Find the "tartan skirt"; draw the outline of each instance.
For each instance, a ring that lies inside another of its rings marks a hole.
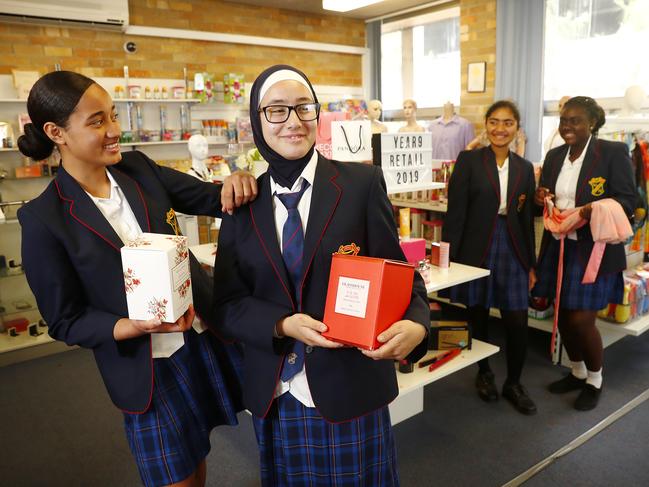
[[[451,301],[461,303],[469,307],[476,306],[481,306],[488,309],[493,308],[504,310],[526,310],[528,306],[528,291],[529,275],[516,256],[507,228],[506,217],[500,215],[496,220],[495,228],[484,265],[490,272],[489,276],[452,287],[447,294]]]
[[[564,267],[560,300],[560,308],[572,310],[601,310],[610,303],[621,303],[624,289],[623,277],[622,272],[597,277],[593,284],[581,284],[585,271],[585,265],[581,264],[577,251],[577,242],[566,238],[564,245]],[[537,269],[537,282],[531,294],[536,297],[546,297],[553,301],[556,294],[556,285],[560,244],[558,240],[552,238]]]
[[[313,408],[306,407],[288,392],[274,400],[266,419],[252,416],[260,453],[262,487],[328,487],[332,486],[349,487],[391,487],[399,485],[396,456],[388,406],[347,422],[341,423],[329,423]]]
[[[237,425],[236,413],[242,410],[241,389],[242,357],[238,346],[223,344],[207,331],[199,335],[191,328],[185,335],[185,345],[168,358],[158,358],[153,360],[154,384],[151,406],[145,413],[139,414],[124,413],[124,422],[128,443],[135,459],[143,484],[147,486],[160,486],[179,482],[192,474],[210,451],[209,434],[214,427],[222,424]]]

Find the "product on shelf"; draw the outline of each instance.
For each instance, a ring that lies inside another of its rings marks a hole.
[[[238,103],[243,104],[245,100],[244,75],[239,73],[229,73],[224,76],[224,103]]]

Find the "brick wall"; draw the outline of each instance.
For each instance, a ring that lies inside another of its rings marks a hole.
[[[476,134],[484,128],[484,115],[490,104],[494,101],[496,56],[496,0],[460,0],[460,25],[461,77],[462,86],[461,103],[461,112],[462,116],[472,121],[476,126]],[[473,62],[486,62],[486,91],[482,93],[467,93],[467,64]]]
[[[329,53],[325,52],[187,40],[129,36],[117,32],[86,29],[0,24],[0,74],[10,74],[12,69],[37,70],[42,73],[53,70],[55,63],[60,63],[62,68],[97,77],[121,77],[123,65],[128,65],[131,77],[182,78],[182,68],[186,66],[190,73],[205,71],[221,76],[227,72],[241,72],[251,81],[263,68],[276,63],[292,64],[305,71],[316,84],[362,86],[362,64],[360,55]],[[365,46],[365,25],[363,21],[332,16],[321,16],[278,9],[235,4],[216,0],[175,1],[171,0],[129,0],[130,25],[140,25],[268,37],[359,46]],[[121,49],[126,40],[134,40],[138,46],[137,54],[128,54]]]

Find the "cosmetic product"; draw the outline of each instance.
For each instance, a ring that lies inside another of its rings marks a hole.
[[[128,66],[124,65],[123,69],[124,81],[125,81],[124,85],[128,87],[129,85],[129,71]]]
[[[166,109],[166,105],[160,105],[159,109],[160,117],[160,128],[161,140],[164,140],[164,135],[166,131],[167,115]]]
[[[409,361],[404,359],[405,360],[399,360],[398,371],[405,374],[408,373],[412,373],[414,370],[414,365],[413,363]]]

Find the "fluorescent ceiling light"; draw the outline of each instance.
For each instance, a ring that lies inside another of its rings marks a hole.
[[[384,0],[322,0],[322,5],[324,10],[330,10],[340,12],[345,12],[350,11],[374,4],[379,3]]]

